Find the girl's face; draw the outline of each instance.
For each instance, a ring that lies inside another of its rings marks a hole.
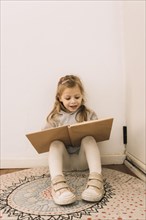
[[[78,86],[76,86],[72,88],[66,88],[63,92],[60,97],[60,100],[63,104],[66,109],[70,112],[74,112],[80,107],[82,103],[83,95],[82,95],[80,90]]]

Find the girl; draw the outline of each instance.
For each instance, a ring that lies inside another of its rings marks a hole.
[[[63,171],[68,170],[82,170],[89,169],[89,176],[87,184],[85,189],[82,193],[82,199],[87,201],[94,202],[101,200],[104,194],[103,180],[101,172],[101,166],[100,153],[97,144],[95,140],[92,136],[85,136],[81,142],[81,146],[75,147],[69,146],[65,146],[63,142],[57,140],[52,142],[50,146],[48,162],[49,162],[49,167],[51,179],[51,186],[52,196],[55,203],[59,205],[66,205],[75,202],[76,198],[72,192],[67,184],[64,176]],[[80,79],[76,76],[72,75],[67,75],[59,79],[55,100],[54,108],[48,116],[46,125],[44,129],[77,123],[80,122],[97,119],[95,112],[89,109],[85,106],[84,89]]]

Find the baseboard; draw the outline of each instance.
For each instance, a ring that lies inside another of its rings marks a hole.
[[[125,154],[122,154],[118,155],[101,155],[101,161],[102,165],[106,165],[119,164],[123,164],[126,157],[126,155]]]
[[[18,168],[29,168],[38,167],[47,166],[48,164],[47,157],[44,157],[40,158],[20,158],[14,159],[16,158],[12,158],[8,159],[10,158],[1,159],[1,169],[5,169]]]
[[[38,158],[2,158],[1,161],[1,166],[0,168],[3,169],[20,168],[30,168],[37,167],[48,166],[48,156],[46,155],[43,156]],[[102,165],[119,164],[123,164],[125,159],[125,155],[124,154],[122,155],[101,155],[101,161]]]
[[[144,173],[146,174],[146,164],[143,163],[135,157],[128,152],[126,152],[126,159],[132,164]]]
[[[146,175],[140,170],[136,167],[135,168],[134,164],[131,164],[130,161],[126,160],[125,159],[124,163],[135,175],[145,182],[146,182]]]

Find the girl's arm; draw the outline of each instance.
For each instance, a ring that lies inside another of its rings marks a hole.
[[[45,130],[49,128],[57,127],[56,123],[55,122],[54,120],[52,123],[49,123],[47,120],[43,126],[42,126],[41,130]]]
[[[89,114],[89,120],[94,120],[98,119],[97,115],[92,109]]]

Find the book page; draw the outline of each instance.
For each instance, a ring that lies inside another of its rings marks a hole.
[[[63,142],[64,142],[65,145],[71,145],[70,137],[68,131],[68,126],[62,126],[54,128],[49,128],[49,129],[33,133],[25,135],[29,140],[38,153],[42,153],[47,152],[49,151],[49,147],[52,141],[59,140]]]
[[[113,118],[109,118],[107,119],[93,120],[85,122],[79,123],[72,125],[69,126],[69,131],[70,137],[72,144],[72,146],[80,146],[82,138],[86,137],[87,136],[93,136],[97,142],[99,142],[107,140],[110,138],[111,128],[112,128]]]

